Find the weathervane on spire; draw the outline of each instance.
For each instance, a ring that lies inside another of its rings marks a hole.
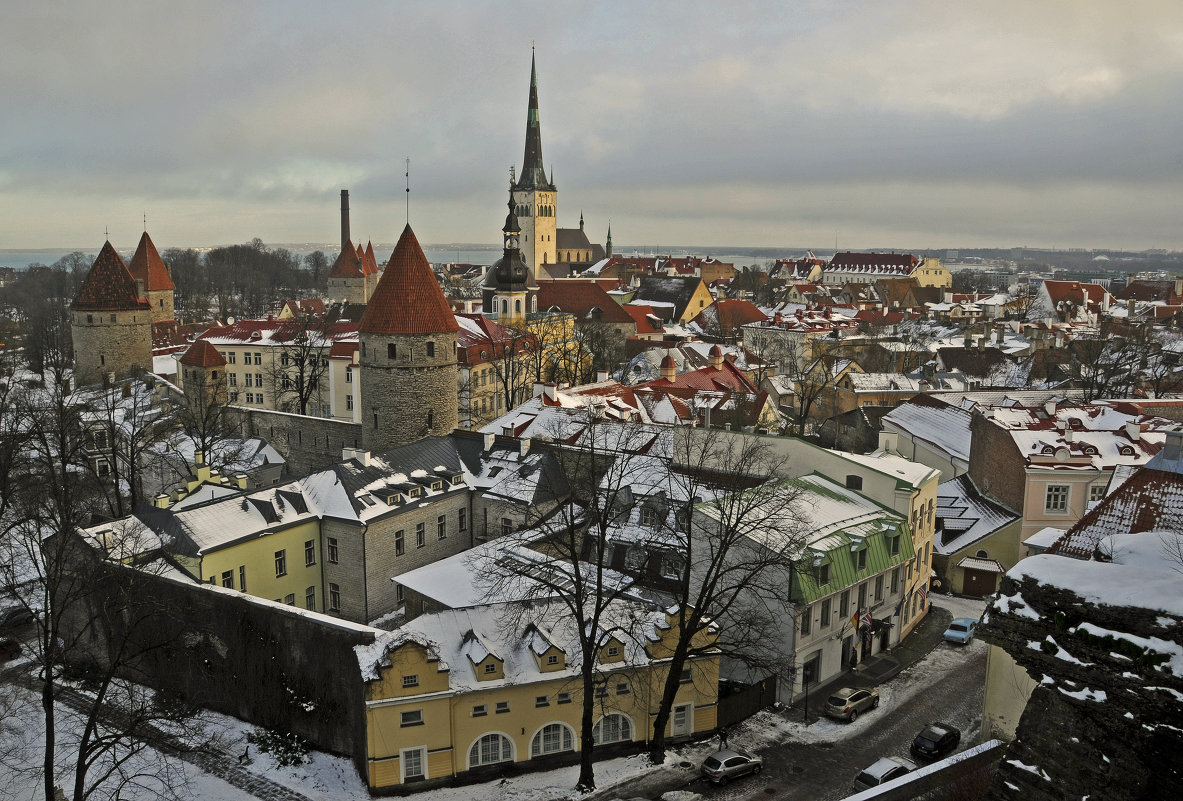
[[[143,215],[143,225],[144,231],[146,234],[146,212],[144,212]]]
[[[107,227],[105,225],[104,232],[104,236],[106,241],[109,241],[109,232]]]
[[[405,157],[405,161],[406,173],[405,171],[406,185],[406,222],[409,227],[409,198],[410,194],[409,181],[409,167],[410,161],[409,157]]]

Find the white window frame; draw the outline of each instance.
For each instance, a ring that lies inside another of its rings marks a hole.
[[[428,777],[428,769],[427,750],[425,746],[416,746],[416,747],[400,749],[399,753],[400,773],[400,783],[405,783],[408,777],[407,772],[407,755],[411,753],[418,753],[419,757],[419,763],[421,767],[421,773],[415,774],[411,778],[426,780]]]

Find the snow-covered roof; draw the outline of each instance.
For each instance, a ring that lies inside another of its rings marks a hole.
[[[889,412],[882,419],[882,427],[906,433],[916,439],[922,440],[946,455],[951,461],[968,465],[971,441],[970,424],[973,416],[969,411],[921,395],[921,399],[907,401]]]
[[[938,531],[934,537],[934,550],[945,555],[953,554],[1019,520],[1021,516],[1011,512],[981,495],[973,485],[968,475],[963,475],[939,484],[937,507]]]

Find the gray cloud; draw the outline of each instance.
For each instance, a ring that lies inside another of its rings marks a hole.
[[[240,241],[334,241],[337,189],[352,189],[355,232],[389,241],[403,221],[403,156],[412,157],[414,224],[423,241],[497,241],[509,164],[520,163],[531,38],[538,42],[544,152],[560,186],[560,224],[575,224],[581,207],[596,232],[611,218],[617,241],[680,244],[825,245],[838,233],[842,246],[1074,245],[1180,248],[1178,183],[1183,161],[1183,7],[1175,2],[874,3],[624,4],[323,4],[310,2],[38,6],[0,12],[0,247],[95,246],[104,226],[131,240],[144,210],[160,246]]]

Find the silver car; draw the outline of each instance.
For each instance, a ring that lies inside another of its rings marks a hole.
[[[861,791],[886,783],[917,769],[917,765],[908,759],[893,756],[881,758],[867,768],[858,775],[854,782],[855,787]]]
[[[827,699],[824,710],[827,715],[836,719],[854,722],[860,713],[877,708],[879,704],[879,693],[873,689],[842,688],[834,693]]]
[[[737,749],[716,751],[705,759],[700,769],[704,777],[718,785],[724,785],[731,779],[747,774],[757,774],[762,770],[763,762],[762,758]]]

